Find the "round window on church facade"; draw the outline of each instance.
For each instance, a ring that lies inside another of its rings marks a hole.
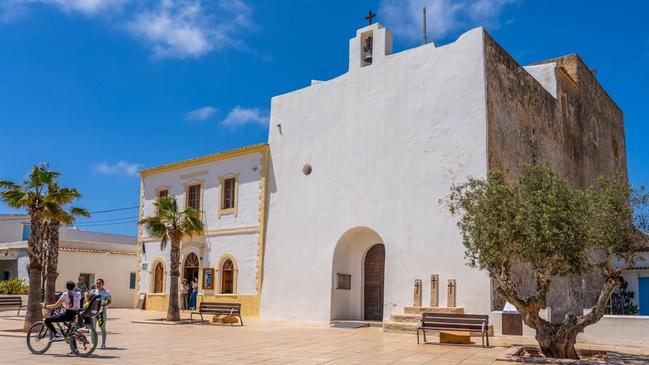
[[[303,168],[303,173],[306,175],[310,175],[312,171],[312,166],[309,164],[305,164]]]

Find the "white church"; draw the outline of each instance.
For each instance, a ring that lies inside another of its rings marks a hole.
[[[516,175],[523,163],[544,160],[577,185],[586,183],[591,177],[626,167],[622,114],[605,92],[588,92],[603,90],[578,56],[569,55],[523,68],[480,27],[464,33],[456,41],[439,47],[431,43],[393,54],[391,32],[378,23],[359,29],[349,43],[349,68],[346,73],[328,81],[313,81],[308,87],[272,98],[268,144],[251,146],[142,171],[141,216],[154,214],[153,203],[159,195],[174,194],[180,203],[200,208],[207,228],[205,234],[182,243],[183,276],[199,276],[199,300],[241,302],[243,313],[267,319],[286,319],[325,322],[337,320],[389,320],[413,305],[484,314],[498,309],[488,274],[467,267],[456,218],[450,215],[445,202],[452,184],[474,177],[485,177],[490,168],[499,168]],[[139,290],[149,309],[165,309],[168,289],[168,249],[161,252],[159,242],[140,231],[139,244],[144,247],[138,266]],[[590,128],[578,146],[563,134],[586,111],[578,106],[587,103],[608,112],[605,120],[587,118]],[[615,154],[614,160],[596,165],[584,160]],[[586,157],[576,161],[574,149],[585,149]],[[591,150],[591,138],[598,140],[598,151]]]

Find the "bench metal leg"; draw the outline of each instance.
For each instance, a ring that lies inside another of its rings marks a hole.
[[[205,319],[204,321],[203,315],[204,314],[200,313],[201,318],[201,322],[204,326],[205,323]]]
[[[420,328],[417,328],[417,344],[420,344]]]
[[[21,306],[18,306],[17,316],[21,315],[20,314]]]
[[[490,345],[489,342],[489,335],[487,331],[486,336],[487,347],[491,346]]]
[[[243,326],[244,326],[244,323],[241,315],[239,315],[240,325]]]
[[[423,339],[424,343],[427,343],[426,335],[426,331],[425,328],[422,328],[423,335]]]

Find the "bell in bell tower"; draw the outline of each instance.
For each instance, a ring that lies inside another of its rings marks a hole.
[[[368,26],[358,29],[354,38],[350,39],[349,67],[349,71],[361,68],[382,62],[386,55],[392,54],[392,36],[390,32],[380,24],[371,22]],[[366,18],[370,23],[372,18],[376,15],[370,12],[370,13]]]
[[[363,49],[362,50],[362,62],[361,66],[366,66],[372,64],[373,56],[373,41],[372,32],[365,32],[362,36],[361,44]]]

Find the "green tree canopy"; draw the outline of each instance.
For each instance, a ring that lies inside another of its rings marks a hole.
[[[622,267],[613,267],[613,258],[621,259],[626,267],[632,266],[637,258],[637,250],[646,243],[647,222],[646,215],[647,195],[633,191],[623,174],[597,180],[590,188],[582,190],[571,187],[567,182],[546,166],[532,165],[524,168],[516,181],[508,182],[502,172],[491,172],[486,179],[470,179],[466,182],[452,187],[449,207],[451,212],[459,217],[458,226],[461,232],[469,265],[489,272],[498,285],[497,292],[516,307],[523,318],[524,323],[537,331],[536,337],[545,355],[552,357],[577,358],[574,346],[577,334],[587,326],[596,322],[603,316],[606,303],[612,292],[621,281]],[[597,272],[604,282],[592,311],[586,315],[568,314],[562,324],[553,324],[539,317],[539,311],[546,306],[547,294],[555,277],[587,274]],[[520,287],[520,266],[533,273],[536,286],[533,295],[524,295]]]

